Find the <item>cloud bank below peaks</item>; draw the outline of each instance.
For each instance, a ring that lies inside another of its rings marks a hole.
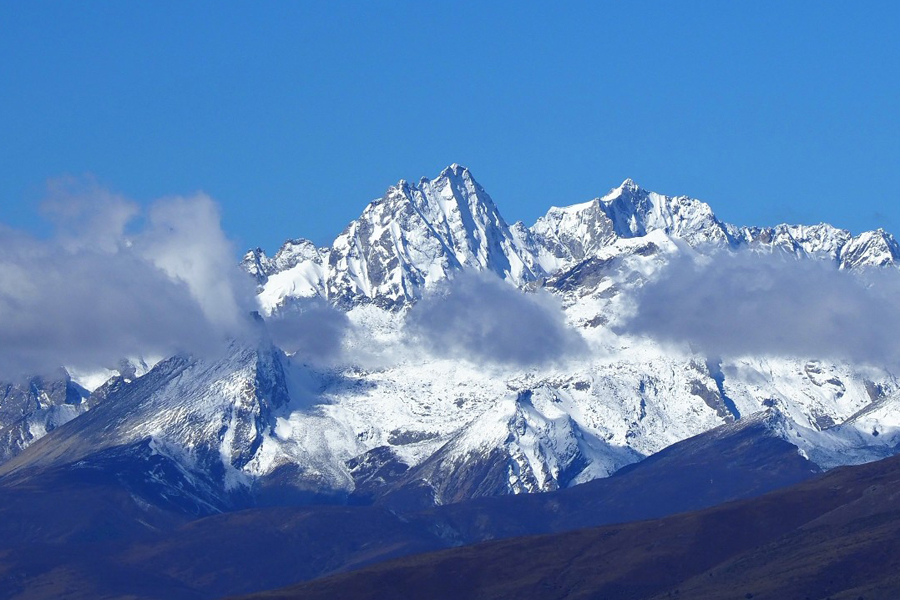
[[[832,262],[816,260],[805,260],[779,254],[767,255],[744,251],[736,253],[721,252],[708,257],[681,256],[673,259],[657,279],[648,283],[638,293],[636,315],[618,332],[645,335],[662,341],[689,344],[695,350],[711,356],[733,356],[757,354],[844,360],[878,365],[897,364],[900,360],[900,310],[896,300],[900,291],[900,273],[895,269],[874,269],[861,272],[840,271]]]
[[[221,229],[218,206],[204,194],[157,200],[144,211],[136,204],[85,181],[70,180],[52,185],[42,211],[57,227],[52,239],[42,240],[0,224],[0,379],[44,373],[64,365],[86,370],[114,366],[125,356],[169,355],[179,351],[204,352],[217,348],[227,337],[248,333],[248,314],[254,309],[252,283],[237,270],[234,248]]]
[[[415,345],[434,356],[526,368],[561,362],[587,352],[587,344],[577,331],[568,325],[559,303],[546,292],[524,293],[493,275],[476,272],[464,272],[427,293],[408,313],[405,324],[406,333]]]
[[[320,365],[332,364],[345,357],[344,343],[351,329],[351,323],[347,314],[335,308],[321,298],[298,298],[265,319],[267,329],[272,340],[278,347],[305,363]]]

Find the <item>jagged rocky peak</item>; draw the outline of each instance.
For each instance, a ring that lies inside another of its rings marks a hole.
[[[309,261],[319,264],[323,263],[323,259],[327,254],[327,249],[318,248],[311,240],[301,238],[286,241],[278,251],[272,260],[275,271],[282,271],[292,268],[298,264]]]
[[[616,234],[622,237],[633,237],[642,236],[652,231],[660,230],[670,236],[682,239],[692,245],[729,242],[731,238],[727,226],[716,218],[710,206],[702,201],[684,196],[668,196],[644,190],[631,179],[626,179],[619,187],[615,188],[599,200],[600,205],[613,223]]]
[[[260,285],[264,285],[268,279],[268,276],[272,269],[272,262],[263,249],[259,247],[248,251],[242,259],[241,264],[242,269],[246,272]]]
[[[528,260],[524,258],[509,228],[490,197],[466,168],[453,164],[433,180],[423,179],[414,185],[402,180],[382,197],[369,204],[358,220],[352,221],[335,241],[329,254],[326,286],[327,298],[340,305],[370,301],[388,308],[398,307],[419,297],[425,288],[447,278],[452,271],[467,268],[489,271],[520,284],[535,277]]]
[[[298,238],[286,241],[272,258],[267,255],[264,250],[258,247],[247,252],[244,256],[241,263],[242,267],[247,272],[261,285],[265,284],[270,276],[293,268],[302,263],[312,263],[321,265],[327,258],[328,249],[318,248],[312,241],[302,238]]]
[[[895,265],[900,261],[900,247],[893,235],[880,228],[876,230],[865,232],[851,239],[840,249],[840,265],[842,269],[848,269],[862,267],[879,267]]]
[[[837,228],[825,223],[810,226],[781,224],[774,227],[752,227],[732,228],[734,237],[737,243],[756,249],[779,249],[800,256],[806,256],[824,258],[837,261],[842,247],[852,238],[849,231]]]
[[[452,177],[464,177],[470,180],[474,181],[468,168],[457,163],[453,163],[442,170],[437,179]],[[427,181],[427,177],[422,177],[421,181]]]
[[[10,459],[50,431],[69,421],[90,408],[89,392],[73,381],[66,369],[60,368],[54,373],[44,376],[36,376],[16,381],[0,382],[0,463]]]
[[[672,237],[679,238],[693,245],[731,243],[733,236],[727,225],[719,221],[707,203],[684,196],[672,197],[647,191],[629,178],[605,195],[583,203],[562,207],[553,207],[530,228],[538,243],[531,242],[530,246],[550,272],[596,254],[599,250],[612,244],[619,238],[641,237],[655,231],[660,231]],[[555,264],[541,256],[543,252],[558,260]]]
[[[443,171],[436,180],[421,182],[411,195],[417,207],[448,243],[460,265],[491,270],[518,280],[525,278],[523,265],[514,260],[516,252],[512,243],[508,225],[500,214],[492,199],[474,179],[468,169],[455,164]]]
[[[588,202],[565,207],[553,207],[543,216],[538,219],[532,230],[541,240],[548,251],[557,258],[579,261],[615,241],[616,237],[615,226],[602,207],[598,198]]]
[[[646,190],[629,178],[603,196],[572,206],[553,207],[530,228],[520,222],[509,227],[491,198],[466,167],[453,163],[432,180],[424,177],[414,184],[403,179],[366,207],[360,217],[349,224],[329,248],[318,248],[306,239],[290,240],[271,258],[258,248],[247,253],[242,266],[260,285],[259,303],[265,314],[277,311],[296,298],[323,298],[345,310],[364,303],[397,310],[416,301],[429,287],[450,277],[456,271],[467,269],[491,272],[520,286],[559,274],[599,255],[616,243],[653,234],[685,242],[698,249],[705,246],[746,247],[759,252],[782,251],[805,257],[830,260],[844,268],[893,265],[900,261],[900,249],[893,237],[883,231],[869,232],[853,238],[848,231],[823,224],[810,226],[738,227],[720,222],[707,203],[685,196],[668,196]]]

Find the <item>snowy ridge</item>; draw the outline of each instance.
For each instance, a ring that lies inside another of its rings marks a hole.
[[[755,249],[765,249],[771,251],[778,249],[802,257],[817,257],[839,262],[842,248],[849,242],[852,237],[848,231],[835,228],[827,224],[820,224],[812,226],[802,226],[780,225],[770,228],[746,227],[738,229],[732,228],[734,239]]]

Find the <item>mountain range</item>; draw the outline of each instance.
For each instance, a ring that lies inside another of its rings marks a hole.
[[[771,351],[716,353],[631,328],[645,293],[684,262],[701,266],[733,255],[765,263],[812,265],[853,281],[897,269],[900,245],[882,229],[855,235],[826,224],[740,227],[721,222],[703,201],[648,192],[630,180],[589,202],[551,209],[532,226],[508,224],[469,170],[454,163],[434,179],[392,186],[324,249],[305,239],[288,240],[271,258],[259,248],[247,252],[240,265],[257,285],[258,310],[249,334],[208,355],[177,355],[149,365],[136,358],[124,361],[100,387],[89,386],[66,373],[5,384],[0,404],[0,489],[14,526],[9,535],[39,557],[49,543],[93,544],[104,565],[126,581],[137,566],[110,557],[127,545],[132,557],[153,555],[165,565],[148,577],[149,597],[211,597],[286,584],[386,558],[496,538],[562,531],[666,515],[757,495],[838,467],[876,461],[896,454],[900,443],[900,388],[891,362],[822,352]],[[166,546],[191,555],[184,528],[234,531],[246,519],[285,518],[297,539],[313,539],[333,557],[291,579],[272,575],[241,588],[233,578],[201,585],[153,553]],[[327,515],[357,524],[355,551],[317,538],[305,528]],[[43,571],[7,555],[7,573],[29,572],[15,589],[50,583],[53,568],[92,572],[77,555]],[[74,517],[42,514],[51,509],[29,496],[59,487],[73,491]],[[91,508],[92,489],[102,490],[113,505],[104,516]],[[378,546],[373,540],[387,536],[394,546]],[[703,465],[692,480],[690,465]]]
[[[416,301],[428,287],[462,269],[488,271],[519,286],[563,273],[623,240],[641,238],[656,232],[696,247],[710,244],[769,251],[780,250],[801,256],[828,259],[844,269],[898,264],[900,248],[892,235],[880,229],[854,236],[848,231],[825,224],[811,226],[739,227],[719,221],[708,204],[685,196],[671,197],[644,190],[629,178],[601,198],[562,208],[553,207],[530,228],[519,222],[508,226],[492,200],[467,169],[454,163],[433,180],[423,178],[414,186],[403,180],[365,208],[360,218],[350,223],[330,247],[318,248],[306,239],[288,240],[272,258],[259,248],[247,252],[242,265],[259,282],[262,309],[272,311],[296,298],[321,297],[344,308],[370,303],[385,308],[396,308]]]

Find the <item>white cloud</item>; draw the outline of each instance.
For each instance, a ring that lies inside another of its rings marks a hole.
[[[326,364],[331,363],[342,357],[344,341],[351,328],[350,320],[346,314],[334,308],[323,300],[315,299],[297,299],[275,314],[266,319],[267,326],[274,343],[285,351],[294,355],[305,362],[316,364]]]
[[[220,227],[218,209],[204,194],[152,202],[142,226],[138,205],[97,187],[92,181],[80,186],[71,180],[62,186],[53,186],[44,211],[56,223],[56,237],[45,241],[0,225],[0,377],[9,378],[25,374],[49,372],[62,365],[85,369],[116,365],[122,357],[140,355],[167,355],[180,351],[204,352],[218,346],[229,336],[239,335],[246,330],[248,314],[253,305],[252,285],[238,270],[233,249]]]
[[[587,351],[587,345],[579,333],[567,325],[564,314],[558,302],[548,294],[541,292],[527,294],[494,276],[475,272],[465,272],[428,294],[411,309],[406,320],[406,330],[414,342],[432,355],[524,367],[537,366],[560,362]]]
[[[648,283],[638,292],[636,316],[622,328],[624,332],[644,334],[663,340],[690,344],[697,350],[710,355],[762,354],[841,359],[881,364],[896,363],[900,358],[900,344],[896,335],[900,328],[900,314],[896,299],[900,290],[900,273],[895,269],[878,269],[857,273],[841,271],[831,262],[799,259],[785,255],[760,255],[748,252],[730,253],[723,252],[706,259],[676,258],[664,271],[658,280]]]

